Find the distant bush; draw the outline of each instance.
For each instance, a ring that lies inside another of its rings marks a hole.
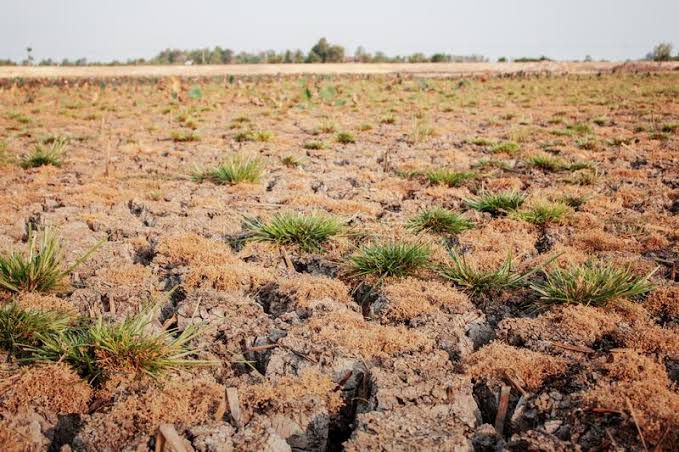
[[[543,55],[539,57],[524,57],[516,58],[512,61],[521,63],[528,62],[535,62],[552,61],[552,59]]]
[[[673,45],[667,42],[663,42],[655,46],[653,50],[646,55],[647,59],[655,61],[669,61],[673,59],[679,59],[679,55],[673,58],[672,55]]]

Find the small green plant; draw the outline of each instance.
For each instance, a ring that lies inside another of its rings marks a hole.
[[[355,143],[356,140],[353,134],[349,132],[339,132],[336,137],[336,140],[338,143],[345,144]]]
[[[13,162],[14,160],[13,156],[10,154],[7,148],[7,144],[4,142],[0,142],[0,166],[9,164]]]
[[[466,230],[471,229],[475,226],[472,221],[460,215],[441,207],[434,207],[425,210],[413,218],[408,222],[407,227],[414,232],[418,233],[424,231],[429,231],[437,233],[457,234]]]
[[[464,257],[459,254],[457,250],[451,248],[450,253],[452,265],[439,267],[439,272],[441,276],[458,286],[473,293],[489,293],[516,289],[526,285],[529,277],[538,270],[535,268],[526,272],[520,272],[515,270],[511,254],[509,254],[506,260],[495,270],[478,270],[468,263]]]
[[[598,142],[596,139],[589,137],[584,137],[577,140],[576,141],[576,146],[582,149],[589,150],[596,150],[598,147]]]
[[[526,195],[522,193],[512,190],[495,193],[482,191],[478,196],[465,200],[466,205],[471,208],[482,212],[486,212],[495,215],[505,214],[519,208],[526,201]]]
[[[565,169],[572,171],[577,171],[585,169],[596,171],[597,167],[597,163],[592,161],[575,161],[565,166]]]
[[[59,167],[63,164],[68,141],[62,138],[58,138],[48,146],[40,144],[36,145],[33,152],[23,157],[19,163],[22,168],[26,169],[49,165]]]
[[[319,133],[323,133],[327,134],[336,132],[337,128],[336,124],[330,120],[326,120],[322,122],[321,123],[318,128]]]
[[[428,245],[417,243],[413,244],[398,242],[390,242],[382,244],[375,244],[363,247],[354,255],[350,257],[349,270],[350,276],[361,277],[373,276],[381,279],[392,276],[405,276],[424,266],[427,262],[431,252]]]
[[[97,243],[78,259],[69,268],[62,265],[63,255],[58,237],[51,229],[45,229],[42,234],[42,240],[38,243],[37,235],[30,229],[28,235],[28,253],[13,252],[12,254],[0,256],[0,288],[10,292],[46,292],[65,288],[62,280],[86,260],[100,246],[102,242]]]
[[[583,186],[588,185],[594,185],[598,179],[598,175],[596,171],[583,170],[574,172],[572,177],[567,180],[570,183]]]
[[[0,307],[0,347],[20,357],[25,356],[27,349],[39,345],[42,337],[62,334],[72,325],[74,320],[69,314],[58,311],[45,311],[25,308],[15,303],[8,303]]]
[[[581,266],[573,266],[567,269],[558,268],[544,273],[545,281],[534,284],[530,287],[538,294],[543,302],[549,304],[581,304],[599,307],[604,306],[610,301],[616,298],[626,298],[644,294],[652,290],[653,286],[649,280],[654,272],[642,278],[635,276],[626,268],[617,268],[591,262]]]
[[[6,118],[14,120],[22,124],[29,124],[33,121],[32,120],[31,118],[19,112],[13,111],[11,111],[6,114]]]
[[[495,141],[485,138],[479,137],[477,137],[470,140],[470,143],[478,146],[482,146],[487,147],[492,146],[497,143],[495,143]]]
[[[436,130],[432,127],[429,121],[424,118],[418,118],[415,123],[413,130],[411,134],[411,140],[415,143],[420,143],[424,142],[432,137],[436,134]]]
[[[457,186],[467,180],[475,178],[475,172],[459,172],[448,170],[450,169],[436,169],[428,171],[426,175],[428,182],[434,185],[443,184],[450,186]]]
[[[380,123],[383,124],[387,124],[392,125],[396,123],[396,117],[392,114],[387,114],[380,119]]]
[[[589,197],[582,195],[565,195],[560,198],[559,202],[560,202],[572,208],[577,209],[583,206],[587,201]]]
[[[493,144],[490,149],[492,153],[505,153],[511,155],[517,153],[520,149],[520,145],[512,141],[505,141]]]
[[[286,167],[290,168],[294,168],[300,166],[302,162],[296,157],[292,155],[287,155],[281,159],[281,161]]]
[[[195,131],[191,130],[174,130],[170,132],[170,138],[175,142],[196,142],[201,140],[201,137]]]
[[[271,131],[261,130],[259,131],[255,131],[254,134],[254,141],[261,142],[269,142],[273,140],[274,136],[274,135]]]
[[[309,150],[319,150],[327,148],[327,144],[323,141],[317,140],[313,140],[311,141],[307,141],[303,144],[303,148]]]
[[[209,365],[210,362],[186,358],[198,351],[188,347],[188,343],[202,333],[197,326],[191,325],[181,332],[172,329],[152,332],[149,327],[152,322],[151,312],[143,312],[129,317],[118,323],[110,323],[100,318],[93,324],[72,329],[62,334],[42,336],[40,345],[32,349],[31,361],[62,361],[69,364],[85,377],[96,380],[106,379],[115,373],[123,372],[137,374],[144,374],[155,377],[168,370],[186,366]]]
[[[679,124],[677,123],[665,123],[667,124],[663,124],[660,128],[660,131],[666,133],[673,133],[679,130]]]
[[[567,126],[567,129],[572,131],[574,133],[580,135],[588,135],[593,133],[593,129],[592,128],[589,124],[583,123],[577,123]]]
[[[246,232],[246,240],[273,242],[282,245],[294,244],[306,251],[318,250],[327,240],[343,231],[344,227],[343,223],[336,218],[323,214],[315,214],[307,215],[295,213],[281,213],[273,216],[269,222],[264,223],[257,219],[246,217],[243,221],[243,225]]]
[[[568,208],[565,204],[557,203],[543,202],[536,205],[524,212],[515,212],[514,216],[530,223],[543,226],[549,223],[559,223],[568,212]]]
[[[472,169],[479,169],[496,168],[504,170],[508,170],[512,167],[507,163],[505,161],[492,159],[480,159],[479,161],[472,165]]]
[[[208,170],[199,170],[193,175],[194,180],[199,182],[207,180],[219,185],[230,184],[236,184],[244,182],[249,182],[254,183],[258,182],[263,171],[263,163],[257,158],[244,157],[239,155],[235,155],[225,159],[220,165],[215,168]]]
[[[547,155],[532,155],[528,160],[529,165],[533,167],[541,169],[545,171],[556,172],[562,169],[566,166],[564,162],[558,158]]]
[[[598,116],[600,117],[593,118],[592,121],[596,125],[601,127],[610,125],[611,121],[608,117],[604,116]]]

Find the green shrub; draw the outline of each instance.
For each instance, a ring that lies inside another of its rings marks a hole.
[[[510,141],[504,141],[492,145],[490,149],[492,153],[502,153],[513,154],[517,153],[520,149],[520,145],[514,142]]]
[[[28,236],[28,249],[27,253],[14,252],[9,255],[0,255],[0,288],[10,292],[46,292],[65,288],[62,280],[86,260],[103,242],[99,242],[68,267],[63,267],[63,255],[60,242],[55,233],[50,229],[45,229],[42,234],[42,240],[38,243],[37,235],[30,229]]]
[[[557,268],[551,271],[545,272],[545,278],[544,282],[533,284],[532,288],[544,303],[553,304],[580,304],[596,306],[604,306],[610,301],[617,298],[626,298],[644,294],[652,290],[653,286],[649,280],[653,273],[641,278],[635,276],[627,268],[617,268],[589,262],[582,266],[574,266],[567,269]]]
[[[472,179],[476,176],[474,172],[459,172],[448,170],[450,169],[439,169],[429,170],[426,174],[427,181],[433,185],[444,184],[452,187],[455,186],[459,186],[463,181]]]
[[[54,166],[59,167],[63,164],[65,154],[67,147],[67,141],[64,139],[58,139],[48,146],[40,145],[42,144],[36,145],[33,152],[23,157],[19,163],[21,167],[25,169],[51,165]]]
[[[515,212],[514,216],[530,223],[543,226],[549,223],[559,223],[568,212],[568,208],[565,204],[557,203],[543,202],[536,205],[524,212]]]
[[[496,193],[482,191],[478,196],[465,200],[468,207],[483,212],[487,212],[493,215],[505,214],[515,210],[521,206],[526,201],[526,195],[513,190]]]
[[[513,261],[510,254],[501,266],[494,270],[479,270],[470,265],[456,250],[450,249],[450,256],[452,261],[451,265],[439,267],[439,272],[441,276],[455,284],[455,285],[475,293],[489,293],[516,289],[527,285],[528,277],[534,273],[536,269],[525,272],[519,272],[514,269]]]
[[[431,252],[428,246],[424,244],[412,244],[397,242],[391,242],[382,244],[375,244],[363,247],[358,253],[350,257],[350,274],[355,277],[375,276],[381,279],[390,276],[405,276],[410,274],[427,263]]]
[[[327,148],[327,144],[323,141],[319,141],[311,140],[313,141],[308,141],[303,144],[304,149],[311,150],[319,150]]]
[[[69,314],[57,311],[45,311],[25,308],[13,303],[0,306],[0,347],[20,357],[27,357],[27,351],[32,347],[38,346],[41,342],[41,338],[53,335],[63,334],[75,321]]]
[[[338,143],[345,144],[355,143],[356,140],[353,134],[349,132],[339,132],[336,137],[336,140]]]
[[[529,158],[528,162],[530,166],[534,167],[539,168],[545,171],[556,172],[566,167],[565,163],[558,158],[547,155],[534,155]]]
[[[201,140],[201,136],[192,130],[185,131],[183,130],[173,130],[170,134],[171,139],[175,142],[196,142]]]
[[[199,170],[193,175],[194,180],[199,181],[208,180],[218,185],[231,184],[236,184],[244,182],[249,182],[253,183],[258,182],[263,171],[263,163],[257,158],[252,158],[236,155],[226,158],[218,167],[205,171]]]
[[[294,244],[306,251],[313,251],[318,249],[330,238],[342,232],[344,226],[342,222],[335,218],[324,214],[315,214],[307,215],[295,213],[281,213],[273,216],[269,222],[264,223],[257,219],[245,218],[243,224],[247,234],[246,240],[275,242],[281,245]]]
[[[466,218],[453,212],[441,207],[434,207],[425,210],[413,218],[408,222],[407,227],[414,232],[430,231],[436,233],[457,234],[474,227],[473,222]]]
[[[191,325],[181,332],[174,330],[151,331],[150,327],[152,320],[150,313],[141,313],[129,317],[118,323],[107,322],[100,317],[95,323],[68,330],[62,334],[56,334],[43,337],[40,345],[33,348],[30,361],[63,361],[74,367],[80,374],[89,379],[105,379],[116,373],[144,374],[155,377],[168,370],[181,367],[213,364],[209,362],[186,358],[198,351],[188,347],[188,343],[201,333],[198,327]]]

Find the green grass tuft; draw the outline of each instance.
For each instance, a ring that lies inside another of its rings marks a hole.
[[[349,132],[339,132],[336,136],[336,140],[338,143],[345,144],[355,143],[357,141],[356,140],[353,134]]]
[[[323,141],[317,140],[311,140],[313,141],[308,141],[304,143],[303,144],[303,148],[309,150],[321,150],[327,148],[327,144]]]
[[[97,243],[69,267],[63,267],[63,255],[60,242],[55,233],[50,229],[45,229],[42,234],[42,240],[38,243],[37,235],[30,229],[28,236],[28,249],[27,253],[14,252],[9,255],[0,256],[0,288],[10,292],[46,292],[65,288],[63,279],[80,265],[100,246],[102,242]]]
[[[436,233],[457,234],[466,230],[471,229],[475,226],[472,221],[460,215],[441,207],[434,207],[425,210],[410,220],[406,227],[414,232],[430,231]]]
[[[478,196],[465,200],[467,206],[478,211],[491,213],[493,215],[504,214],[515,210],[521,206],[526,200],[526,196],[522,193],[512,190],[496,193],[483,191]]]
[[[647,293],[652,290],[653,286],[649,280],[653,273],[641,278],[634,275],[627,268],[617,268],[589,262],[584,265],[571,267],[567,269],[558,268],[545,273],[545,282],[533,284],[531,288],[538,294],[543,302],[549,304],[581,304],[599,307],[604,306],[610,301],[617,298],[626,298]]]
[[[234,184],[245,182],[255,183],[259,181],[263,171],[263,163],[257,158],[252,158],[236,155],[226,158],[218,167],[208,170],[200,170],[195,173],[193,179],[199,182],[207,180],[219,185]]]
[[[64,361],[76,369],[80,374],[89,379],[105,379],[113,374],[122,372],[137,374],[144,374],[155,377],[168,370],[186,366],[207,365],[212,363],[188,358],[198,351],[188,347],[188,343],[202,332],[192,324],[180,333],[174,330],[151,331],[152,316],[148,312],[128,317],[119,323],[111,323],[100,318],[93,324],[72,329],[64,333],[43,337],[40,345],[32,348],[31,361]]]
[[[514,142],[510,141],[504,141],[497,143],[493,144],[490,149],[492,153],[502,153],[513,154],[517,153],[520,149],[520,145]]]
[[[468,263],[465,258],[458,253],[455,249],[450,249],[450,256],[452,261],[451,265],[439,267],[439,272],[441,276],[458,286],[474,293],[490,293],[516,289],[526,285],[529,276],[535,273],[536,269],[530,270],[526,272],[519,272],[515,270],[511,253],[501,266],[494,270],[481,271],[475,268]]]
[[[405,276],[411,274],[417,269],[422,267],[428,262],[431,251],[429,247],[424,244],[411,244],[396,242],[389,242],[389,243],[369,245],[361,248],[359,252],[350,257],[350,267],[349,271],[352,276],[357,277],[375,276],[381,279],[390,276]]]
[[[44,311],[24,308],[14,303],[10,303],[0,307],[0,347],[20,357],[26,356],[27,350],[40,344],[43,337],[62,334],[73,324],[74,320],[69,314],[57,311]]]
[[[474,172],[459,172],[448,170],[450,169],[442,169],[429,170],[425,175],[429,183],[434,185],[443,184],[447,185],[451,187],[459,185],[466,180],[472,179],[476,176]]]
[[[536,205],[524,212],[515,212],[513,216],[533,224],[544,226],[549,223],[559,223],[569,211],[568,206],[562,203],[543,202]]]
[[[295,213],[282,213],[274,215],[268,223],[264,223],[257,219],[251,218],[244,218],[243,225],[247,233],[246,240],[274,242],[283,245],[294,244],[306,251],[318,250],[327,240],[343,231],[344,227],[343,223],[334,217],[323,214],[315,214],[307,215]]]
[[[64,163],[64,159],[67,146],[67,140],[60,138],[51,143],[48,147],[40,144],[35,146],[34,150],[32,153],[25,156],[20,160],[19,165],[25,169],[51,165],[52,166],[59,167]]]
[[[201,140],[201,136],[192,130],[184,131],[186,130],[174,130],[170,132],[170,138],[175,142],[196,142]]]
[[[547,155],[532,155],[528,160],[529,165],[536,168],[539,168],[545,171],[554,172],[560,171],[560,170],[565,168],[566,166],[564,162],[558,158]]]

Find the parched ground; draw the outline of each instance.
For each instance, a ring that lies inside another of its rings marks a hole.
[[[195,322],[206,329],[195,345],[217,365],[172,371],[156,380],[121,375],[93,385],[64,363],[25,365],[4,357],[0,379],[0,442],[5,450],[144,450],[155,447],[158,426],[171,423],[187,450],[472,450],[677,449],[679,426],[679,75],[676,71],[633,73],[619,70],[616,74],[512,77],[434,78],[388,75],[241,77],[187,79],[6,81],[0,89],[0,135],[4,150],[0,175],[0,252],[25,249],[26,224],[57,228],[69,263],[103,237],[106,243],[70,277],[70,289],[58,293],[14,295],[15,302],[38,309],[71,309],[85,316],[119,319],[159,302],[158,324],[184,329]],[[537,265],[566,266],[594,260],[651,276],[656,289],[644,297],[614,300],[606,306],[542,306],[529,288],[488,295],[470,293],[442,278],[432,268],[449,262],[447,248],[454,245],[478,268],[494,269],[511,253],[519,269]],[[279,212],[324,212],[345,221],[348,230],[316,252],[255,242],[241,243],[243,216],[267,219]],[[429,243],[432,264],[410,276],[377,282],[348,276],[346,263],[362,244],[393,241]],[[572,203],[562,222],[540,227],[513,216],[494,217],[467,209],[464,200],[484,190],[516,189],[528,195],[527,207],[546,200]],[[258,157],[265,167],[260,182],[227,186],[192,179],[197,168],[209,168],[231,155]],[[475,228],[453,236],[411,232],[406,223],[425,208],[442,206],[470,218]],[[69,140],[64,165],[24,169],[15,161],[56,136]],[[475,173],[455,186],[433,184],[417,175],[434,167]],[[552,171],[528,164],[535,154],[588,165]],[[350,132],[356,142],[338,143],[340,132]]]
[[[670,71],[679,68],[679,62],[568,62],[545,61],[525,63],[387,63],[299,64],[176,65],[100,66],[80,66],[76,67],[40,66],[0,66],[0,79],[9,78],[112,77],[165,77],[170,76],[193,77],[216,77],[234,75],[246,76],[251,75],[281,75],[322,74],[330,75],[347,74],[406,74],[431,77],[464,76],[483,74],[551,73],[556,74],[596,74],[629,69],[649,71]]]

